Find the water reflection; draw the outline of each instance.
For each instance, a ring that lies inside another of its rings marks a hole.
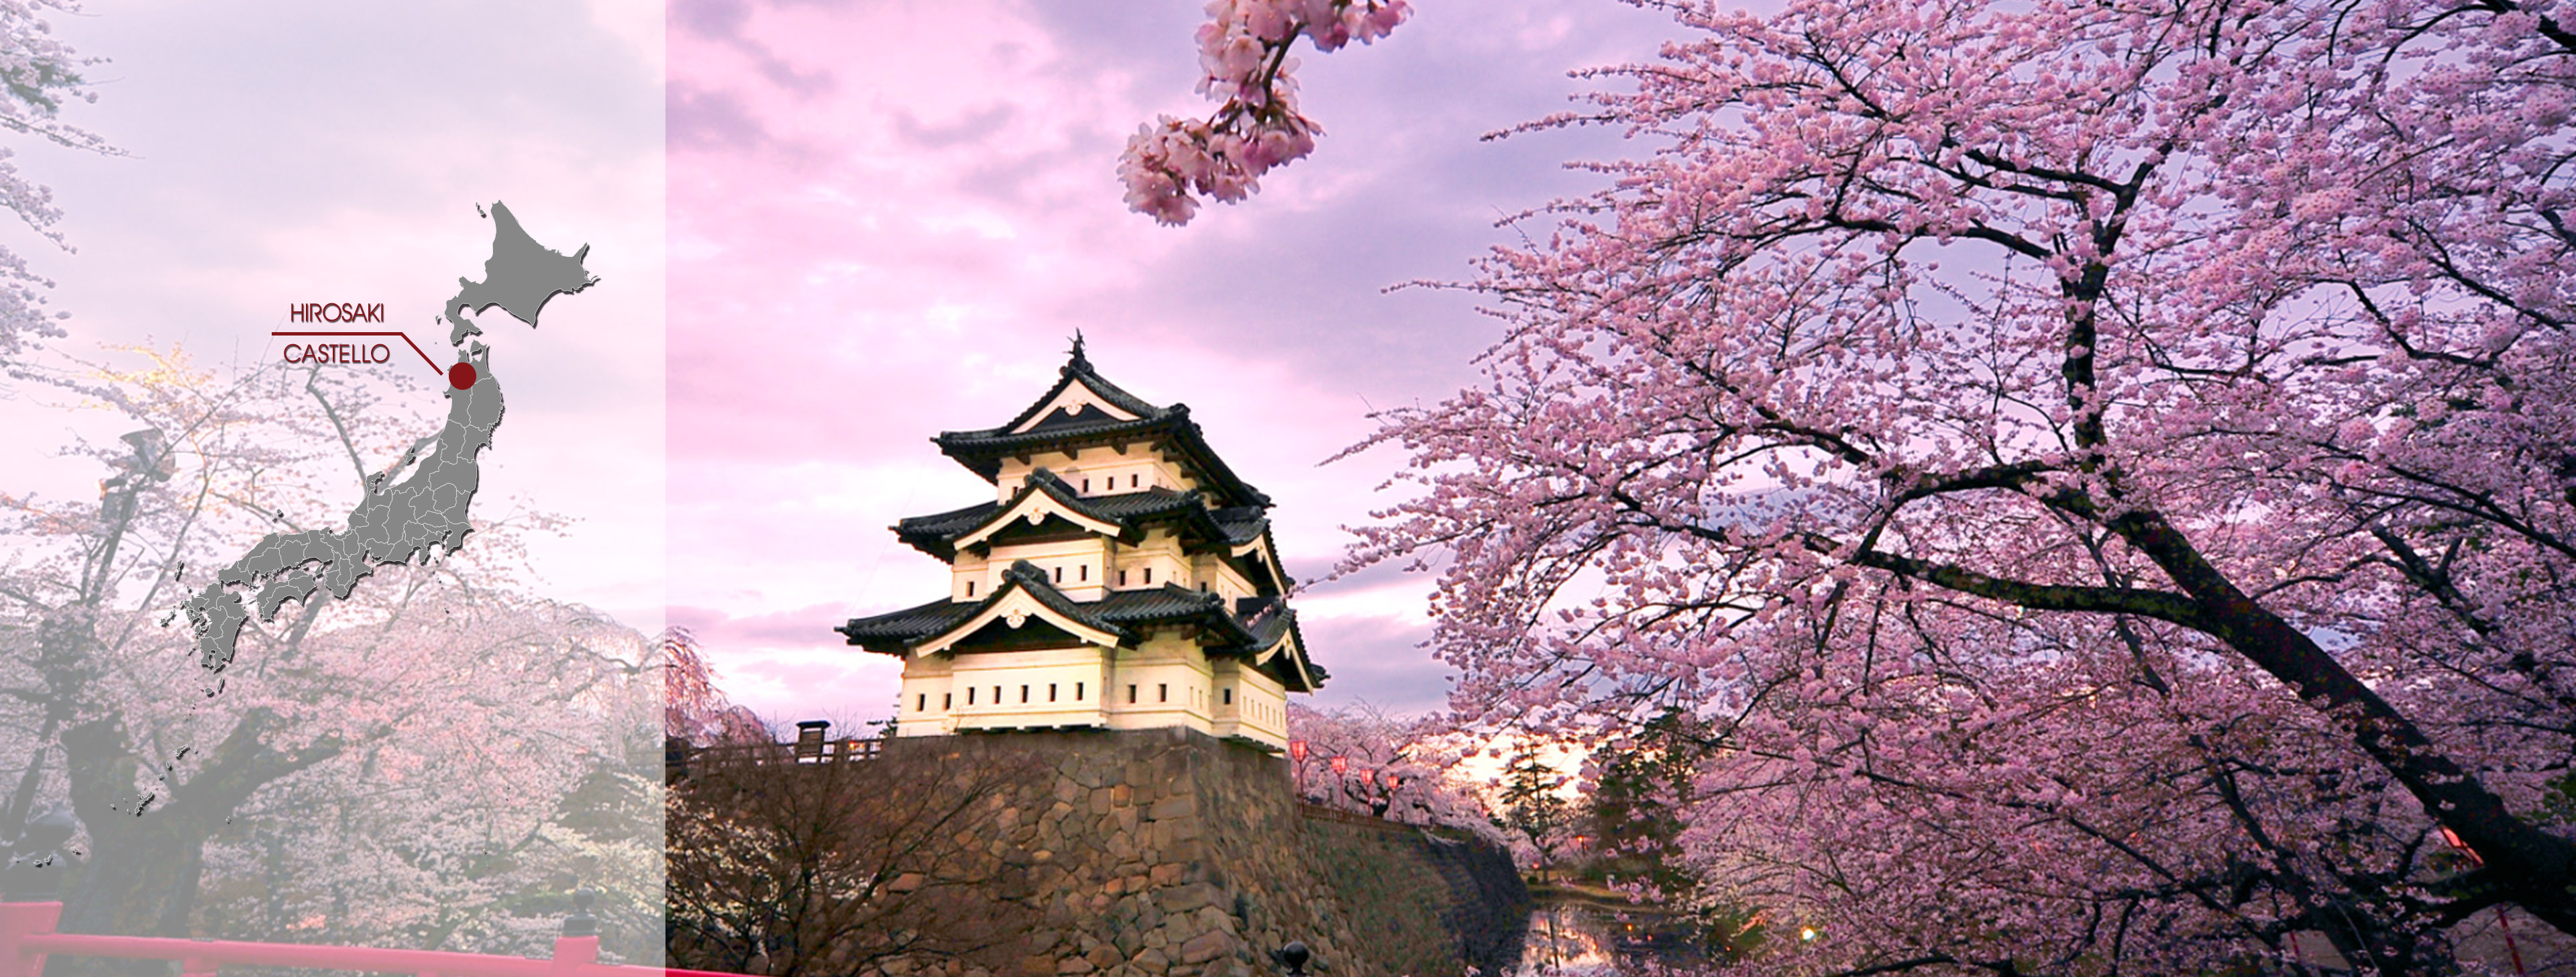
[[[1590,977],[1637,969],[1639,965],[1687,969],[1706,964],[1706,956],[1696,944],[1689,921],[1648,911],[1624,910],[1587,903],[1542,903],[1533,909],[1519,966],[1513,971],[1514,977]]]

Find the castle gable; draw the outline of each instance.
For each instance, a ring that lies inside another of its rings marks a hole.
[[[1126,631],[1085,612],[1081,606],[1055,589],[1034,565],[1022,561],[1003,574],[1005,583],[959,622],[913,642],[909,651],[912,657],[938,654],[960,644],[994,623],[1002,623],[1014,631],[1036,618],[1088,645],[1114,648],[1129,636]]]

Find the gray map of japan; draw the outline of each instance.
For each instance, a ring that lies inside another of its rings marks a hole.
[[[497,201],[489,208],[496,235],[482,282],[459,278],[459,290],[441,311],[460,362],[472,366],[470,386],[445,390],[451,404],[442,430],[409,446],[397,463],[367,479],[363,498],[350,512],[345,531],[315,530],[266,536],[183,605],[203,669],[218,674],[232,662],[240,632],[249,620],[246,591],[262,622],[272,621],[285,600],[307,601],[318,588],[342,599],[378,566],[413,562],[435,546],[454,553],[471,532],[467,510],[479,485],[478,455],[490,442],[504,414],[503,392],[491,369],[489,347],[467,339],[483,332],[463,315],[496,307],[534,328],[544,305],[556,295],[579,293],[599,280],[583,268],[587,245],[566,256],[531,239],[508,208]]]

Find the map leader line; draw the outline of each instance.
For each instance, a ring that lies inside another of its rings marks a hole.
[[[272,336],[394,336],[402,338],[436,372],[443,374],[447,372],[433,360],[404,333],[396,331],[359,332],[351,331],[285,331],[272,332]]]

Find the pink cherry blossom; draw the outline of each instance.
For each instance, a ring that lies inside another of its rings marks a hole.
[[[1677,708],[1711,729],[1687,835],[1705,879],[1729,898],[1824,934],[1758,962],[1763,972],[2290,972],[2313,932],[2363,970],[2394,975],[2450,965],[2448,926],[2502,904],[2576,934],[2576,845],[2566,833],[2576,732],[2576,142],[2576,12],[2563,2],[2431,5],[2383,0],[2300,0],[2216,6],[1800,0],[1768,18],[1673,4],[1681,33],[1655,63],[1612,69],[1583,119],[1623,125],[1639,150],[1521,246],[1494,251],[1475,281],[1505,325],[1476,385],[1432,406],[1388,411],[1374,440],[1412,452],[1411,490],[1364,528],[1348,567],[1420,560],[1438,568],[1435,649],[1463,671],[1461,713],[1541,728],[1618,725]],[[1318,50],[1373,36],[1345,5],[1294,7]]]
[[[1131,137],[1117,169],[1130,208],[1171,226],[1185,223],[1196,213],[1196,194],[1236,203],[1257,192],[1259,178],[1271,169],[1309,154],[1322,128],[1296,111],[1294,61],[1287,53],[1298,36],[1306,36],[1320,51],[1332,51],[1354,40],[1365,44],[1386,35],[1410,13],[1405,0],[1211,0],[1206,9],[1210,19],[1196,32],[1203,75],[1196,90],[1222,103],[1205,122],[1165,116]]]
[[[1434,720],[1391,718],[1364,704],[1337,710],[1321,710],[1293,703],[1289,707],[1290,737],[1306,746],[1305,760],[1295,762],[1296,783],[1308,802],[1403,823],[1457,829],[1502,845],[1508,844],[1481,798],[1457,770],[1460,761],[1476,753],[1462,745],[1470,740]]]

